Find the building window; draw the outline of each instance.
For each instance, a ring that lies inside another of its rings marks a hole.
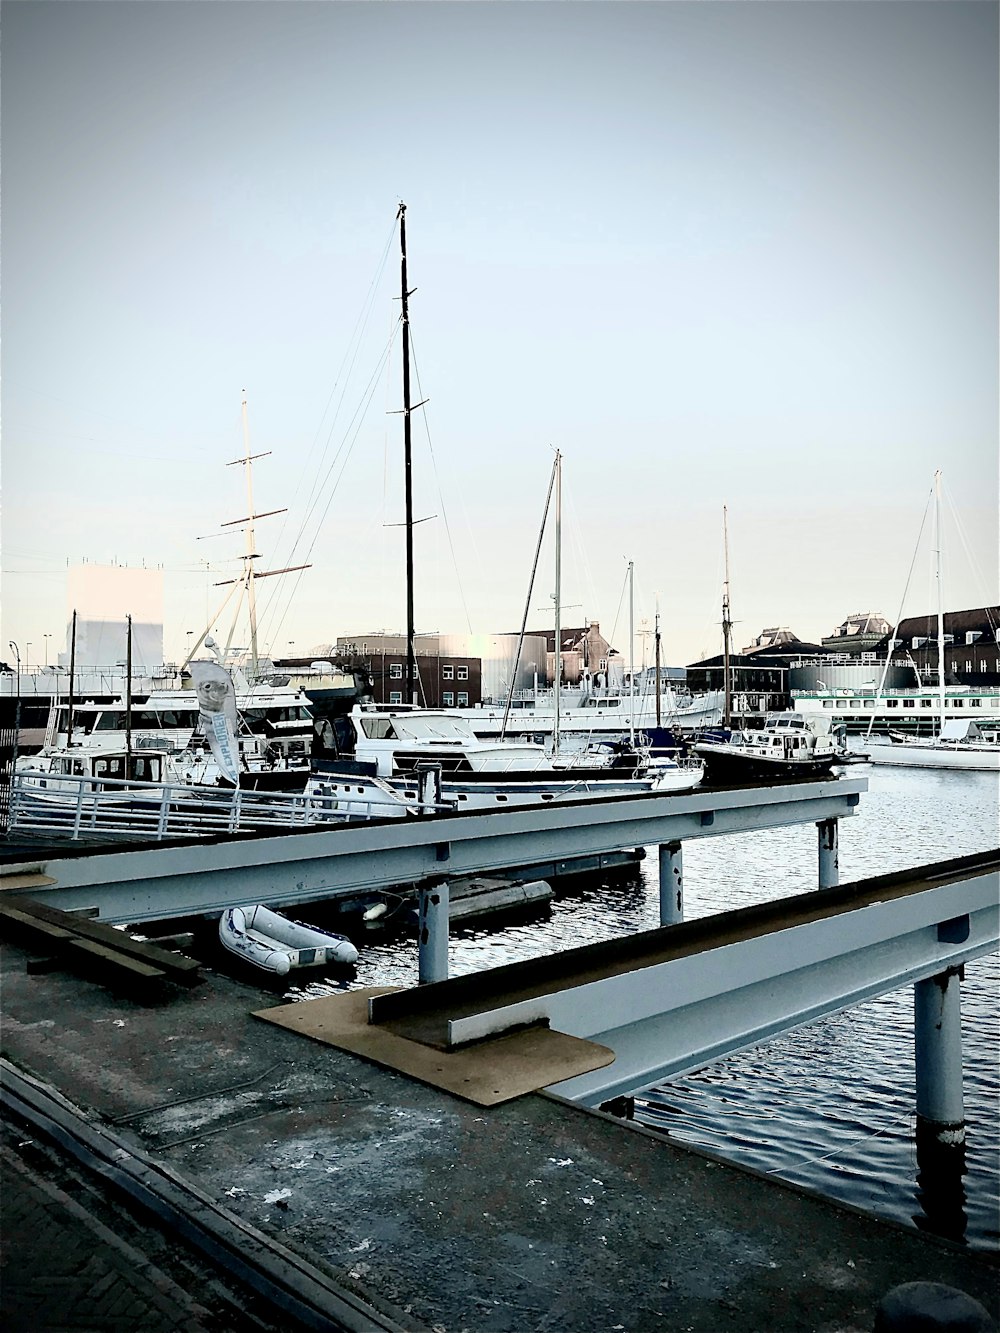
[[[979,699],[971,699],[970,702],[970,707],[978,708],[982,706],[982,701]]]
[[[456,679],[466,681],[469,679],[469,671],[467,666],[458,666],[456,670]]]
[[[468,691],[459,691],[457,695],[457,702],[459,707],[468,706],[469,700]]]
[[[403,672],[402,663],[392,663],[390,666],[390,678],[397,680],[402,679]]]
[[[886,701],[886,708],[895,708],[899,706],[899,702],[898,699],[890,699]]]
[[[389,704],[402,704],[402,695],[401,691],[390,691],[389,698]]]
[[[921,707],[926,708],[931,708],[933,703],[932,699],[921,699],[920,701]]]
[[[452,665],[444,665],[442,668],[442,680],[452,680],[454,677],[454,669]]]
[[[957,699],[953,701],[954,706],[956,709],[964,707],[964,701],[960,699]]]
[[[909,699],[905,699],[903,703],[904,708],[910,708],[914,707],[914,701]]]
[[[451,707],[454,703],[454,695],[452,691],[445,691],[442,695],[442,702],[444,707]]]

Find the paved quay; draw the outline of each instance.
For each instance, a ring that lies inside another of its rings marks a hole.
[[[605,1116],[536,1092],[486,1109],[252,1016],[282,998],[206,967],[201,983],[146,1006],[63,970],[29,976],[24,949],[0,945],[5,1179],[16,1180],[14,1209],[33,1205],[17,1196],[42,1191],[34,1206],[52,1220],[53,1238],[12,1264],[20,1308],[44,1286],[64,1248],[56,1222],[87,1223],[61,1202],[80,1203],[36,1156],[51,1145],[74,1157],[73,1176],[90,1174],[93,1205],[85,1208],[103,1229],[93,1255],[113,1269],[102,1292],[137,1272],[141,1290],[117,1308],[116,1320],[32,1321],[33,1328],[276,1327],[457,1333],[649,1333],[653,1330],[810,1330],[825,1333],[871,1330],[882,1296],[902,1282],[933,1281],[965,1291],[998,1317],[997,1259],[854,1211]],[[244,1292],[248,1322],[235,1322],[222,1290]],[[155,1294],[155,1315],[139,1310]]]

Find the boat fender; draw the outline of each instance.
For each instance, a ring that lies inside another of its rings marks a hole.
[[[387,911],[387,905],[383,902],[374,905],[363,913],[363,920],[367,922],[373,921],[378,919],[385,915]]]

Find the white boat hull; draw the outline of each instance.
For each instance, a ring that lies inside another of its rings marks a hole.
[[[698,763],[687,768],[674,764],[656,766],[644,777],[614,777],[595,769],[593,777],[561,777],[558,771],[540,774],[537,780],[497,781],[464,781],[461,775],[443,775],[441,782],[441,809],[490,810],[563,801],[616,798],[643,793],[664,794],[691,790],[703,780],[704,766]],[[369,779],[362,776],[323,772],[310,779],[307,794],[316,806],[332,818],[369,813],[372,801],[391,793],[399,800],[399,814],[405,814],[408,805],[416,806],[421,797],[417,781],[412,778]],[[379,813],[390,814],[395,812],[387,808]]]
[[[913,743],[865,743],[870,763],[906,767],[1000,772],[1000,749],[989,747],[961,746],[947,746]]]

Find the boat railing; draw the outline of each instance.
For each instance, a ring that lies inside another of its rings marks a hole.
[[[300,793],[260,792],[235,788],[164,784],[59,774],[58,784],[47,785],[46,778],[33,771],[12,774],[8,831],[24,835],[51,834],[72,840],[119,838],[157,840],[220,833],[252,832],[405,816],[416,808],[379,782],[344,799],[342,795],[306,790]]]

